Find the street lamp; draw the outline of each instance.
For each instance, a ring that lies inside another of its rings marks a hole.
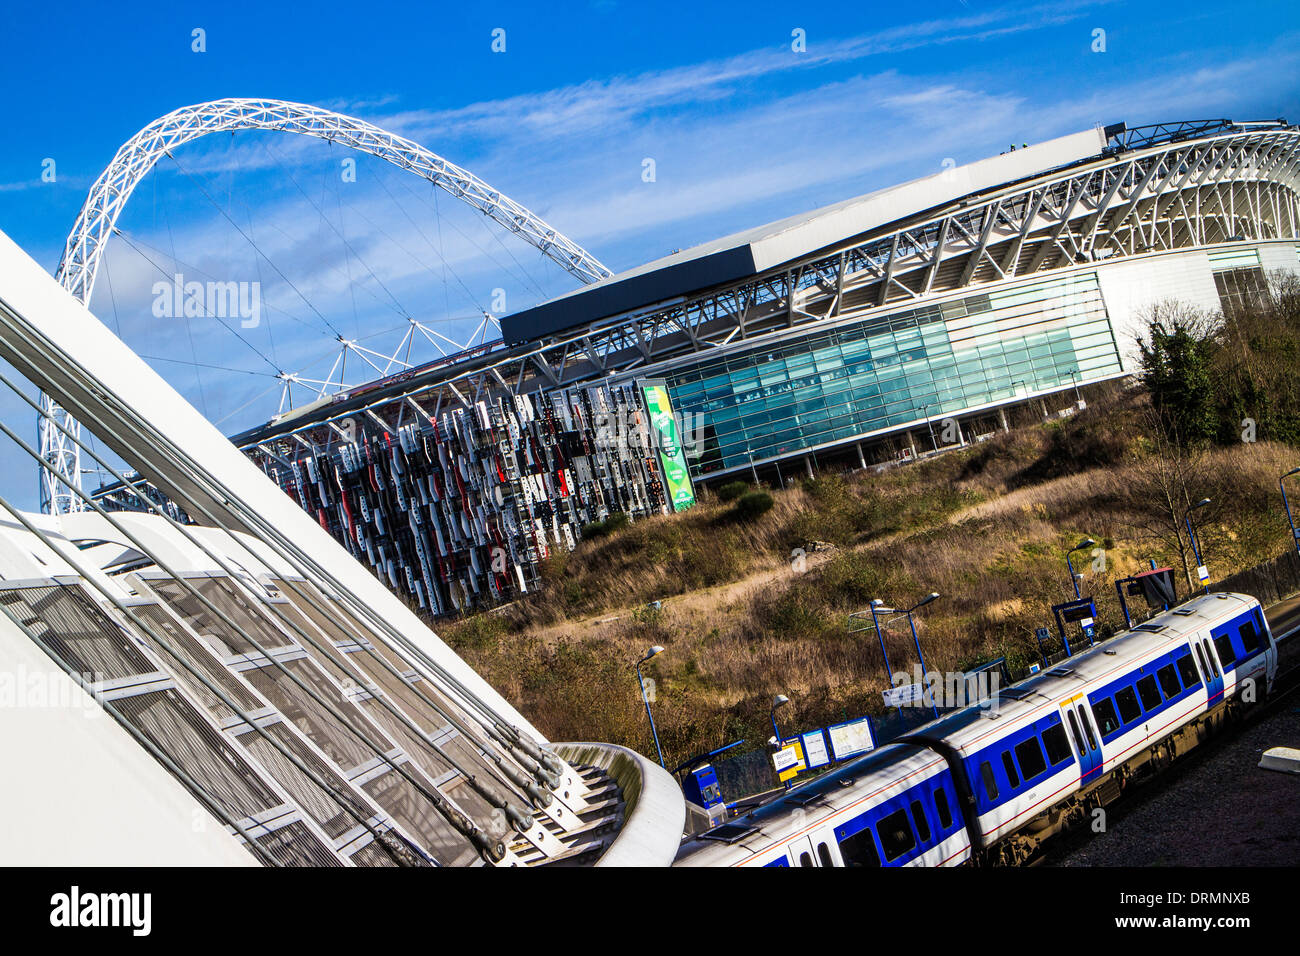
[[[664,646],[655,645],[650,648],[644,657],[637,662],[636,671],[641,690],[643,701],[649,721],[660,764],[666,769],[663,753],[660,744],[655,723],[653,718],[644,680],[641,673],[641,665],[664,651]]]
[[[1070,555],[1077,551],[1081,551],[1096,546],[1095,539],[1087,538],[1078,543],[1075,547],[1067,551],[1066,559],[1071,581],[1074,591],[1076,600],[1081,600],[1081,595],[1078,583],[1078,577],[1074,570],[1070,559]]]
[[[928,409],[933,406],[931,402],[921,406],[926,423],[932,445],[932,450],[937,451],[938,446],[934,436],[933,428],[928,413]]]
[[[774,696],[770,711],[770,717],[774,733],[778,747],[782,739],[777,723],[775,715],[777,709],[785,704],[789,703],[789,698],[782,694]]]
[[[1209,594],[1208,581],[1208,571],[1205,566],[1200,545],[1195,532],[1192,517],[1193,512],[1211,503],[1211,499],[1207,497],[1200,500],[1189,509],[1185,516],[1185,521],[1192,547],[1197,563],[1197,573],[1202,582],[1205,594]],[[1203,576],[1201,570],[1205,568]]]
[[[1294,475],[1300,474],[1300,467],[1296,467],[1279,478],[1279,488],[1280,488],[1288,522],[1292,531],[1293,543],[1299,555],[1300,553],[1300,530],[1297,530],[1296,525],[1289,504],[1284,485],[1285,479]]]

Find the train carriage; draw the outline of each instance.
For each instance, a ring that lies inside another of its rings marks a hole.
[[[744,816],[684,842],[676,865],[823,866],[939,865],[1023,861],[1051,835],[1117,798],[1124,784],[1137,774],[1161,766],[1197,744],[1204,734],[1242,706],[1262,699],[1271,689],[1277,670],[1277,647],[1258,601],[1246,595],[1221,593],[1196,597],[997,694],[995,698],[947,714],[871,754],[799,786]]]
[[[920,746],[893,743],[793,789],[750,813],[683,842],[675,866],[930,866],[959,864],[969,859],[970,847],[959,808],[956,788],[947,764],[941,756]]]
[[[906,739],[947,754],[959,785],[964,787],[973,845],[1009,860],[1021,859],[1080,812],[1114,800],[1126,779],[1150,766],[1160,766],[1198,743],[1202,721],[1220,722],[1231,707],[1257,700],[1269,690],[1276,672],[1277,650],[1258,602],[1249,596],[1223,593],[1197,597],[1000,694],[995,708],[968,708],[923,727]],[[1018,839],[998,845],[1014,833]]]

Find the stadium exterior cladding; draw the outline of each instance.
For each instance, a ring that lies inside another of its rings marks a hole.
[[[647,378],[665,381],[686,435],[691,475],[710,478],[821,453],[856,458],[886,440],[912,447],[961,440],[1007,405],[1058,394],[1132,371],[1133,334],[1144,308],[1167,298],[1214,310],[1257,292],[1267,271],[1300,268],[1300,130],[1280,120],[1248,123],[1217,120],[1127,129],[1122,123],[1018,150],[698,247],[610,278],[501,321],[505,340],[300,408],[233,440],[270,470],[304,454],[329,458],[344,441],[338,423],[349,418],[370,435],[381,435],[506,398],[572,396],[577,388],[623,389]],[[930,437],[944,420],[955,435]]]

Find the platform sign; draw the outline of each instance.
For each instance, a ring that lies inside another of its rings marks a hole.
[[[773,763],[778,775],[778,779],[782,784],[808,768],[804,758],[801,744],[798,738],[782,742],[782,747],[773,755]]]
[[[1209,580],[1209,573],[1207,565],[1200,565],[1197,569],[1198,580],[1203,584],[1208,584]]]
[[[838,762],[853,756],[873,750],[875,745],[870,722],[868,718],[861,719],[828,727],[827,732],[833,757]]]
[[[1149,608],[1169,607],[1177,603],[1174,573],[1172,567],[1164,567],[1144,572],[1115,582],[1121,597],[1142,597]]]
[[[808,768],[813,769],[830,764],[830,757],[827,747],[824,733],[821,729],[811,732],[805,733],[801,736],[801,740]]]
[[[662,380],[647,379],[640,382],[650,422],[655,433],[667,497],[675,511],[681,511],[693,506],[696,501],[677,422],[673,412],[666,383]]]
[[[881,693],[886,706],[899,707],[911,705],[920,702],[923,697],[923,688],[921,684],[915,683],[888,688]]]

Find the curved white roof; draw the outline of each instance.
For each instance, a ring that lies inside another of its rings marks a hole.
[[[714,240],[632,268],[502,320],[503,338],[509,343],[536,338],[588,321],[630,311],[723,283],[742,279],[965,196],[1097,156],[1107,143],[1103,129],[1097,128],[1053,139],[836,203]]]

